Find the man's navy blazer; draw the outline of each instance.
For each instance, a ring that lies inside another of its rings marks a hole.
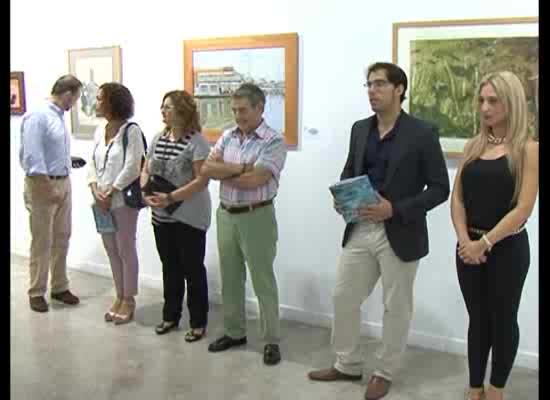
[[[405,262],[417,260],[428,254],[429,249],[426,216],[427,212],[448,199],[450,190],[449,177],[438,135],[437,128],[402,111],[396,128],[396,132],[384,182],[379,190],[380,194],[392,204],[394,216],[384,221],[387,237],[392,248],[398,257]],[[367,142],[367,137],[376,122],[376,116],[354,122],[351,132],[350,146],[347,160],[340,178],[345,179],[365,174],[364,170]],[[342,246],[345,246],[355,225],[350,222],[345,229]]]

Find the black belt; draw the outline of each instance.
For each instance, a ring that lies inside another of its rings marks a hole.
[[[68,175],[62,176],[53,176],[49,175],[48,177],[51,179],[56,180],[65,179],[69,176]]]
[[[230,213],[235,214],[249,212],[254,210],[265,206],[270,205],[273,203],[273,199],[270,199],[265,201],[245,206],[236,206],[238,207],[227,206],[222,203],[220,203],[221,208]]]

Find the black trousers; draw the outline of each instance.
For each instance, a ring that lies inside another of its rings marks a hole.
[[[204,262],[206,237],[206,232],[183,223],[176,222],[154,225],[154,230],[156,245],[162,263],[163,273],[164,301],[163,314],[163,321],[179,322],[182,312],[182,306],[187,284],[187,304],[189,312],[191,328],[198,328],[207,326],[207,316],[209,308],[207,278]]]
[[[479,265],[467,265],[456,255],[457,273],[461,289],[469,316],[468,339],[468,359],[471,387],[478,388],[483,386],[489,353],[492,349],[492,358],[490,384],[498,388],[504,388],[514,363],[518,348],[520,335],[517,317],[523,287],[530,263],[530,252],[527,231],[525,230],[520,233],[506,238],[496,244],[488,255],[486,263]],[[479,239],[479,235],[470,235],[473,240]]]

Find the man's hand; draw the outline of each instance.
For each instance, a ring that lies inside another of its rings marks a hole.
[[[381,222],[392,217],[393,215],[393,208],[390,202],[379,194],[377,193],[379,200],[378,204],[374,204],[364,207],[359,210],[359,214],[361,218],[369,222]]]
[[[208,156],[206,161],[219,162],[223,162],[223,158],[221,154],[217,153],[214,149],[212,149]]]
[[[333,199],[334,204],[334,208],[337,213],[341,215],[343,214],[343,209],[342,209],[340,204],[335,200],[337,199]]]

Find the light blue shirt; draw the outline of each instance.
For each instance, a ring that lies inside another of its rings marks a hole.
[[[19,157],[21,166],[27,175],[38,175],[65,176],[69,174],[71,169],[70,142],[70,137],[65,125],[64,118],[64,110],[49,100],[48,102],[38,109],[25,114],[21,123],[21,143]]]

